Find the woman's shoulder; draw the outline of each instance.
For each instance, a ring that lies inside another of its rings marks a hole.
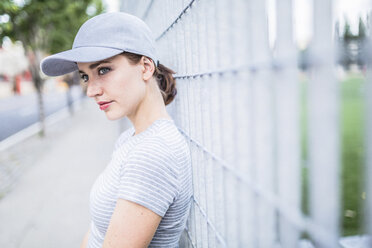
[[[122,165],[124,170],[129,170],[134,169],[139,171],[141,170],[147,172],[144,174],[150,174],[159,172],[164,175],[167,175],[168,178],[176,179],[178,176],[178,166],[177,166],[179,162],[173,151],[169,147],[164,140],[160,137],[154,136],[150,136],[152,137],[147,137],[140,142],[135,145],[127,154],[125,161]]]
[[[141,153],[141,154],[146,155],[146,157],[152,156],[161,157],[167,157],[170,159],[176,159],[174,154],[174,150],[170,147],[170,145],[164,137],[157,135],[153,135],[155,136],[150,136],[146,137],[134,147],[133,148],[129,155]]]
[[[131,127],[127,129],[120,134],[116,141],[114,146],[114,150],[115,150],[128,140],[134,131],[134,129],[135,128]]]
[[[145,159],[148,157],[156,157],[160,160],[165,160],[170,159],[177,163],[183,160],[188,156],[189,148],[185,138],[180,132],[174,123],[166,121],[159,121],[149,129],[135,136],[131,136],[134,132],[134,128],[132,127],[122,133],[115,144],[115,150],[122,155],[125,154],[124,158],[128,159],[132,156]]]

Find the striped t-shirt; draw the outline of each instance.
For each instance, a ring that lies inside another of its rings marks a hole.
[[[90,195],[90,205],[91,223],[88,247],[93,248],[102,247],[105,235],[118,198],[125,199],[140,204],[163,217],[154,235],[149,247],[177,247],[180,236],[185,226],[189,211],[192,194],[192,181],[191,162],[189,148],[185,139],[175,125],[173,120],[167,119],[157,119],[147,129],[136,135],[134,127],[129,128],[120,135],[116,143],[110,162],[94,183]]]

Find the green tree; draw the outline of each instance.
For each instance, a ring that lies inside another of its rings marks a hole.
[[[42,122],[41,135],[44,135],[44,114],[42,90],[44,81],[40,73],[40,64],[43,54],[55,53],[64,50],[70,49],[75,35],[82,24],[89,18],[102,12],[103,8],[101,0],[25,0],[19,5],[19,1],[15,2],[12,0],[0,0],[0,16],[6,17],[7,22],[0,22],[0,45],[4,37],[8,37],[13,41],[18,40],[22,42],[29,60],[29,67],[36,90],[37,89],[40,111],[40,124]]]
[[[357,40],[358,48],[357,59],[357,63],[361,68],[365,65],[366,61],[365,55],[367,52],[367,46],[366,40],[367,36],[366,31],[366,27],[365,22],[364,22],[362,17],[359,17],[358,30],[358,34],[356,38]]]
[[[360,39],[365,39],[366,37],[366,26],[362,18],[363,17],[359,17],[358,33],[359,40]]]
[[[352,34],[350,25],[347,19],[345,17],[345,22],[343,35],[343,39],[346,41],[352,40],[354,37],[354,35]]]

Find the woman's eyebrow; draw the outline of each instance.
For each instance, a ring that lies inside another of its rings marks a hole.
[[[111,59],[106,59],[108,60],[103,60],[93,64],[89,65],[89,68],[92,69],[96,68],[98,66],[103,63],[110,63],[111,61]],[[84,71],[80,70],[79,69],[79,73],[85,73]]]
[[[100,61],[96,63],[89,65],[89,68],[92,69],[96,68],[98,66],[103,63],[109,63],[112,61],[110,60],[102,60],[104,61]]]

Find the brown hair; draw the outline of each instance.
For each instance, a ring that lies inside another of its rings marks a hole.
[[[174,71],[159,63],[157,66],[155,64],[155,70],[153,75],[157,81],[161,94],[162,94],[165,105],[167,105],[172,102],[172,101],[175,97],[177,93],[176,85],[176,81],[173,76],[174,75],[171,75],[176,73]],[[123,55],[129,60],[131,64],[138,64],[143,55],[140,55],[132,53],[127,52],[123,52],[122,55]]]

